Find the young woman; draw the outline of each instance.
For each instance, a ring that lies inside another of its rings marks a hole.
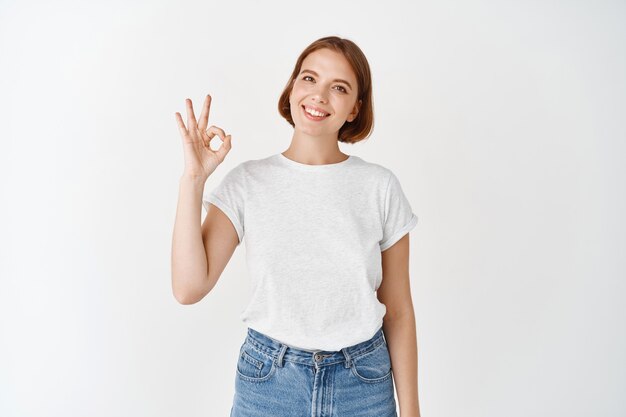
[[[295,128],[290,146],[283,152],[261,159],[242,162],[227,173],[219,185],[203,198],[204,183],[231,150],[231,137],[216,125],[207,128],[211,97],[207,97],[198,123],[187,98],[188,126],[176,112],[184,149],[185,170],[181,180],[172,251],[172,282],[175,298],[184,305],[199,302],[215,285],[234,251],[246,235],[246,256],[253,287],[251,300],[240,317],[249,329],[240,349],[236,371],[232,417],[345,416],[396,417],[395,382],[401,417],[419,417],[416,329],[409,282],[409,231],[418,223],[396,177],[390,169],[341,152],[337,142],[355,143],[369,136],[373,126],[372,88],[369,64],[359,47],[349,40],[332,36],[316,40],[303,51],[279,100],[278,111]],[[214,152],[208,143],[217,135],[224,143]],[[201,227],[198,221],[203,204],[208,213]]]

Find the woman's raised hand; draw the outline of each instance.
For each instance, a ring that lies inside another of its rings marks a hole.
[[[196,121],[191,100],[187,98],[186,103],[188,119],[187,120],[187,128],[184,124],[180,113],[175,113],[183,143],[185,164],[184,175],[199,178],[205,181],[216,168],[225,158],[231,148],[231,135],[226,135],[222,129],[216,126],[211,126],[207,129],[211,100],[211,96],[207,94],[198,124]],[[223,142],[216,151],[212,150],[210,146],[210,142],[217,134]]]

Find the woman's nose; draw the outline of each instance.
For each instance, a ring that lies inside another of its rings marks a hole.
[[[325,103],[327,102],[326,92],[325,88],[321,88],[319,86],[313,94],[313,98],[318,102]]]

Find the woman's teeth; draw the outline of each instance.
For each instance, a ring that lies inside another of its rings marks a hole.
[[[305,107],[304,109],[305,111],[306,112],[316,117],[323,117],[327,116],[327,114],[318,112],[318,111],[310,109]]]

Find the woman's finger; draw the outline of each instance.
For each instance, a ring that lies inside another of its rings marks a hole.
[[[188,128],[191,130],[197,128],[197,125],[194,112],[193,110],[192,101],[188,98],[186,99],[186,103],[188,118]]]
[[[185,137],[188,133],[181,116],[179,112],[176,112],[175,115],[179,129],[181,136]]]
[[[201,140],[205,147],[211,149],[210,147],[210,143],[211,137],[210,139],[206,131],[200,130],[199,129]]]
[[[208,124],[208,118],[210,110],[211,101],[212,99],[210,95],[207,95],[204,102],[203,109],[200,116],[198,127],[199,130],[205,130]]]
[[[213,125],[206,130],[206,132],[209,141],[217,135],[221,137],[222,143],[225,139],[226,135],[224,131],[220,128],[216,126]]]
[[[220,162],[222,162],[225,158],[231,148],[231,135],[227,135],[229,136],[226,136],[223,142],[220,147],[216,150],[216,153]]]

